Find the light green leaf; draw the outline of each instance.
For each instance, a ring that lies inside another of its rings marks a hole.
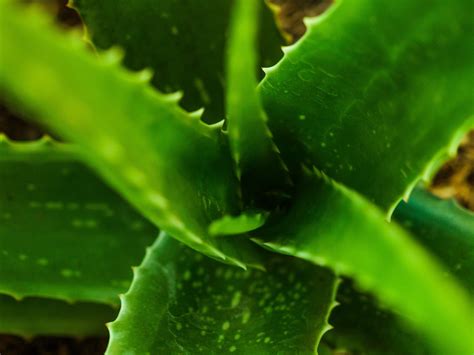
[[[429,175],[438,162],[448,153],[454,154],[459,140],[467,129],[474,126],[472,87],[474,80],[474,53],[472,45],[473,26],[469,0],[443,1],[339,0],[326,13],[319,17],[306,21],[308,30],[304,37],[294,45],[285,49],[285,57],[274,67],[269,69],[260,87],[261,96],[276,143],[290,169],[298,173],[302,162],[315,165],[332,178],[353,188],[386,210],[392,211],[401,197],[407,195],[420,177]]]
[[[332,272],[297,259],[278,256],[269,256],[266,264],[268,272],[249,270],[245,271],[217,263],[194,252],[163,234],[148,252],[141,266],[136,270],[131,289],[122,299],[123,303],[118,319],[110,325],[111,337],[107,354],[181,353],[185,354],[206,353],[268,354],[277,352],[286,353],[313,354],[322,335],[329,327],[326,320],[332,307],[337,280]]]
[[[227,94],[226,98],[227,110],[227,126],[231,149],[237,170],[237,174],[242,182],[244,199],[254,206],[262,207],[261,203],[274,205],[275,196],[280,194],[292,184],[286,167],[280,158],[278,150],[272,140],[272,136],[266,123],[267,119],[256,92],[257,78],[253,70],[257,63],[256,48],[256,37],[258,26],[258,13],[260,2],[255,0],[236,0],[231,23],[231,30],[227,55]],[[264,201],[255,201],[259,199]]]
[[[119,303],[118,294],[126,291],[131,283],[132,275],[131,266],[138,265],[143,257],[146,247],[152,244],[157,234],[156,228],[138,214],[114,192],[80,162],[71,146],[53,142],[46,138],[32,143],[13,143],[0,136],[0,291],[18,298],[29,296],[39,296],[67,300],[76,300],[115,304]]]
[[[227,214],[238,213],[237,184],[228,150],[220,135],[220,127],[209,127],[178,107],[176,95],[164,95],[155,91],[145,82],[149,77],[146,72],[130,73],[120,68],[116,51],[110,51],[96,59],[84,50],[82,42],[76,37],[67,38],[44,25],[45,18],[36,12],[17,9],[9,2],[1,1],[0,21],[2,25],[2,54],[0,58],[0,87],[35,120],[47,126],[69,141],[78,143],[85,161],[145,216],[161,228],[195,249],[214,257],[236,265],[259,264],[254,248],[249,241],[227,238],[210,238],[206,232],[210,222]]]
[[[470,315],[473,309],[466,294],[449,278],[445,276],[444,270],[398,226],[384,221],[383,216],[375,207],[358,194],[330,180],[319,172],[312,174],[306,171],[305,178],[299,183],[299,189],[288,212],[283,216],[275,216],[273,221],[269,220],[268,226],[257,230],[254,235],[261,244],[272,250],[296,256],[319,265],[331,267],[337,272],[354,278],[362,288],[375,293],[382,301],[408,317],[412,323],[442,350],[458,354],[467,354],[473,351],[469,333],[474,324]]]
[[[92,303],[77,303],[71,304],[55,300],[39,298],[28,298],[21,301],[17,301],[10,297],[4,295],[0,295],[0,333],[29,337],[37,335],[72,336],[102,336],[106,335],[106,329],[105,324],[113,319],[117,311],[108,306]]]
[[[421,189],[416,189],[410,198],[409,203],[402,202],[395,211],[394,219],[411,232],[420,243],[436,255],[446,266],[450,273],[458,278],[470,292],[474,296],[474,213],[460,206],[454,200],[442,200]]]
[[[163,91],[168,92],[183,90],[185,95],[182,104],[189,110],[195,110],[204,106],[206,110],[204,114],[206,119],[214,122],[224,118],[224,66],[227,35],[233,0],[182,1],[166,0],[155,1],[151,0],[133,1],[119,0],[96,1],[92,0],[74,0],[74,5],[79,11],[87,27],[87,31],[95,45],[103,50],[118,44],[127,51],[125,62],[129,67],[138,70],[150,66],[155,72],[154,84]],[[260,36],[261,65],[267,66],[275,63],[281,55],[280,49],[281,37],[276,28],[272,15],[268,9],[262,9]],[[260,67],[254,64],[250,72],[260,74]]]
[[[264,225],[269,215],[269,212],[259,211],[249,211],[241,214],[237,216],[225,216],[219,220],[213,221],[209,227],[209,233],[214,236],[221,236],[241,234],[249,232],[254,230]]]

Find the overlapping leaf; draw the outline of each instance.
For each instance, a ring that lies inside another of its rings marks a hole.
[[[322,335],[328,328],[327,321],[328,313],[333,306],[336,278],[332,272],[299,260],[276,255],[267,257],[267,272],[251,270],[245,271],[221,264],[203,257],[163,234],[148,252],[141,266],[136,270],[132,287],[124,297],[119,317],[110,327],[111,337],[107,354],[176,353],[227,353],[250,354],[290,353],[313,354]]]
[[[300,163],[314,164],[332,178],[355,189],[386,210],[391,211],[401,197],[409,192],[419,177],[430,172],[437,161],[447,153],[454,153],[458,141],[468,127],[474,127],[474,112],[471,84],[474,80],[474,52],[472,48],[473,25],[468,1],[398,1],[342,0],[336,2],[324,15],[306,22],[308,30],[304,37],[293,46],[285,49],[285,57],[274,67],[269,69],[260,87],[261,96],[269,119],[269,125],[285,160],[295,172],[300,171]]]
[[[394,212],[394,219],[411,232],[418,241],[440,259],[446,266],[450,273],[456,277],[473,296],[474,294],[474,214],[470,211],[461,207],[454,200],[442,200],[421,189],[416,189],[408,203],[401,203]]]
[[[132,278],[131,266],[138,265],[144,256],[145,248],[152,244],[157,234],[156,228],[134,210],[79,161],[76,153],[71,146],[53,142],[46,138],[32,143],[13,143],[0,136],[0,293],[6,293],[18,298],[34,296],[115,304],[119,303],[118,294],[127,291]]]
[[[104,50],[114,45],[119,45],[127,51],[125,62],[132,69],[152,68],[156,73],[153,83],[163,91],[170,92],[180,90],[184,91],[183,105],[189,110],[195,110],[204,106],[206,119],[214,121],[224,118],[224,66],[227,35],[233,0],[186,1],[162,0],[158,1],[148,0],[143,1],[111,0],[104,1],[82,0],[74,0],[74,5],[79,11],[87,27],[87,31],[95,45]],[[261,65],[273,65],[280,56],[280,46],[281,38],[275,25],[270,10],[262,8],[260,38]],[[252,73],[261,72],[255,65],[251,69]]]
[[[0,333],[17,335],[27,337],[38,335],[71,336],[102,336],[106,334],[106,329],[105,324],[113,319],[117,311],[108,306],[92,303],[79,303],[71,304],[55,300],[38,298],[28,298],[21,301],[17,301],[10,297],[4,295],[0,295]]]
[[[291,184],[287,169],[281,159],[277,148],[273,143],[271,134],[266,123],[267,119],[256,91],[257,79],[253,69],[257,64],[256,51],[256,34],[258,26],[258,17],[259,1],[251,0],[236,0],[234,13],[232,17],[228,51],[227,56],[227,93],[226,97],[227,111],[227,126],[232,154],[243,186],[244,199],[252,205],[266,202],[271,205],[276,203],[275,195],[281,195]]]
[[[339,289],[337,299],[340,304],[331,314],[330,322],[335,328],[326,334],[323,340],[333,348],[361,354],[431,354],[437,350],[429,348],[429,343],[402,323],[404,319],[377,304],[373,297],[356,291],[349,282],[344,282]],[[473,285],[472,272],[474,259],[472,242],[474,242],[474,218],[470,212],[462,208],[453,201],[444,201],[437,198],[418,187],[413,193],[409,202],[400,204],[394,212],[394,219],[410,230],[415,238],[437,256],[443,264],[447,266],[450,273],[458,278],[471,293]]]
[[[245,240],[217,239],[208,238],[207,228],[210,221],[238,211],[237,180],[233,174],[232,163],[228,150],[220,136],[220,129],[207,126],[178,107],[176,95],[164,95],[155,91],[144,82],[149,78],[147,71],[133,74],[120,69],[116,51],[110,51],[98,59],[83,50],[80,39],[62,36],[43,25],[44,18],[37,13],[17,10],[9,1],[2,1],[0,15],[2,26],[2,54],[0,58],[0,87],[32,117],[49,127],[63,137],[78,144],[86,162],[98,172],[144,215],[161,228],[192,247],[213,257],[241,266],[258,263],[253,246]]]
[[[363,289],[373,292],[385,303],[402,313],[442,350],[462,354],[472,351],[469,332],[473,325],[470,315],[473,309],[466,294],[445,273],[406,233],[397,226],[384,221],[383,216],[376,208],[358,194],[330,180],[319,172],[312,173],[306,172],[304,178],[298,185],[299,190],[287,214],[283,216],[275,216],[273,223],[252,233],[258,238],[258,242],[272,250],[296,256],[320,265],[331,267],[337,272],[354,278]]]
[[[402,354],[423,355],[448,354],[440,352],[430,346],[430,342],[420,334],[414,331],[404,323],[403,319],[386,308],[380,306],[372,296],[355,290],[351,283],[346,281],[340,285],[337,297],[339,305],[331,312],[330,323],[335,328],[325,334],[322,342],[327,345],[336,352],[364,355],[398,355]]]

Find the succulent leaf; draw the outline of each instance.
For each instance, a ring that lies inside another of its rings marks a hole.
[[[72,304],[56,300],[40,298],[27,298],[21,301],[18,301],[6,295],[0,295],[0,334],[8,334],[26,337],[27,338],[38,335],[67,336],[102,336],[106,334],[106,329],[105,324],[113,319],[117,311],[108,306],[94,303],[76,303]]]
[[[237,174],[241,180],[244,199],[252,206],[259,206],[259,202],[254,200],[259,198],[271,205],[275,203],[275,196],[288,189],[291,183],[287,169],[280,157],[278,150],[274,143],[266,122],[267,118],[257,95],[257,78],[253,70],[257,63],[256,48],[256,37],[258,26],[259,1],[251,0],[236,0],[230,28],[231,28],[227,56],[227,90],[226,97],[227,119],[227,128],[231,150],[237,169]]]
[[[183,353],[229,353],[248,354],[277,352],[310,354],[314,353],[321,336],[328,328],[327,317],[334,304],[335,291],[337,280],[331,271],[297,259],[275,255],[267,257],[267,272],[252,270],[240,270],[208,259],[163,234],[149,250],[141,266],[136,270],[132,287],[122,299],[122,307],[118,317],[110,326],[111,338],[106,354]]]
[[[340,305],[331,313],[330,322],[335,328],[326,335],[324,341],[330,344],[333,348],[346,350],[352,353],[363,354],[430,354],[439,353],[423,338],[404,325],[408,321],[402,317],[398,317],[388,309],[380,305],[369,295],[359,292],[348,282],[344,282],[339,288],[337,298]],[[409,230],[416,239],[438,257],[452,275],[456,276],[472,294],[474,262],[474,219],[471,212],[462,208],[451,200],[440,200],[425,190],[417,187],[412,194],[408,203],[401,203],[394,212],[394,219]]]
[[[441,349],[464,355],[472,351],[469,332],[474,323],[469,315],[473,309],[466,294],[451,278],[444,276],[444,269],[440,266],[398,226],[385,221],[381,212],[373,205],[357,193],[331,180],[317,170],[315,173],[306,172],[303,180],[298,184],[299,190],[287,214],[283,216],[276,216],[264,227],[253,233],[259,243],[271,250],[299,257],[319,265],[330,267],[342,275],[353,277],[362,289],[375,293],[381,301],[403,314]]]
[[[399,1],[341,0],[335,2],[324,15],[306,21],[308,29],[303,38],[293,46],[285,48],[285,56],[277,65],[267,70],[267,75],[259,87],[271,129],[285,161],[294,172],[298,174],[302,162],[316,166],[332,178],[353,188],[390,213],[402,197],[407,196],[420,177],[429,175],[447,154],[454,154],[459,140],[469,128],[474,127],[474,113],[471,84],[474,80],[474,52],[472,48],[472,17],[468,10],[470,1]]]
[[[240,266],[258,264],[258,256],[250,241],[225,238],[210,238],[206,232],[210,222],[227,214],[238,213],[237,183],[228,149],[220,134],[220,128],[208,126],[178,107],[176,94],[165,95],[155,91],[143,79],[143,74],[126,72],[118,63],[122,55],[114,49],[97,58],[86,52],[81,41],[75,37],[68,38],[44,25],[45,18],[37,12],[17,9],[9,2],[2,2],[0,16],[2,27],[2,54],[0,58],[0,86],[15,103],[23,105],[30,117],[47,126],[69,141],[77,143],[84,161],[96,171],[125,198],[153,223],[188,245],[210,256]]]
[[[146,247],[152,244],[158,232],[156,228],[134,210],[79,161],[78,156],[72,146],[55,142],[47,138],[27,143],[12,142],[0,136],[0,293],[8,294],[18,299],[27,296],[38,296],[73,301],[90,301],[115,305],[119,303],[118,294],[127,291],[132,278],[131,266],[139,264],[145,252]]]
[[[441,200],[423,189],[417,188],[413,193],[408,203],[402,202],[395,211],[394,217],[397,222],[411,232],[418,242],[429,250],[442,261],[451,274],[455,276],[474,297],[474,213],[460,206],[454,200]]]
[[[209,227],[209,233],[214,236],[221,236],[243,234],[254,230],[263,226],[268,218],[269,214],[268,212],[260,211],[247,211],[237,216],[225,216],[218,220],[213,221]]]
[[[117,44],[126,50],[125,64],[131,68],[137,70],[146,67],[152,68],[155,73],[153,82],[161,91],[170,92],[179,90],[184,92],[182,105],[189,110],[195,110],[203,107],[207,108],[204,115],[207,120],[215,122],[224,118],[224,73],[225,51],[232,5],[235,1],[231,0],[193,1],[183,2],[171,0],[144,0],[140,1],[114,0],[101,1],[87,0],[74,0],[73,6],[78,9],[87,27],[87,31],[97,48],[106,49]],[[280,48],[282,39],[275,25],[271,11],[263,8],[260,16],[262,25],[259,33],[260,41],[261,65],[266,66],[274,64],[281,55]],[[249,70],[253,73],[261,73],[260,66],[255,65]]]
[[[406,319],[379,304],[371,295],[358,291],[350,282],[344,281],[339,288],[337,298],[339,305],[331,312],[330,321],[334,328],[323,337],[322,343],[327,344],[336,353],[345,353],[365,355],[397,355],[401,354],[420,355],[444,355],[448,353],[433,348],[428,340],[406,324]]]

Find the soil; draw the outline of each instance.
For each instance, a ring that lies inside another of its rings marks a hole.
[[[464,207],[474,210],[474,130],[466,137],[459,149],[458,155],[443,166],[434,179],[431,189],[433,193],[442,198],[456,198]],[[0,355],[87,355],[102,354],[106,348],[107,338],[94,338],[78,339],[66,337],[36,337],[30,340],[8,335],[0,335]],[[294,42],[302,36],[306,29],[302,18],[318,15],[325,11],[333,0],[271,0],[281,8],[277,15],[283,30],[288,34],[290,42]],[[8,110],[6,106],[0,102],[0,132],[7,134],[10,138],[18,140],[34,140],[39,138],[43,133],[42,129],[26,122],[17,115]],[[80,25],[80,19],[76,13],[65,6],[66,0],[27,0],[23,2],[34,3],[39,3],[57,19],[58,23],[66,29],[75,27]]]

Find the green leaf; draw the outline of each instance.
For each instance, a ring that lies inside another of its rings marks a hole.
[[[149,0],[136,1],[118,0],[96,1],[90,0],[74,0],[74,5],[79,11],[87,27],[87,31],[95,45],[103,50],[118,44],[128,52],[124,62],[130,67],[137,70],[146,67],[152,68],[156,74],[153,83],[164,92],[183,90],[185,94],[182,104],[189,110],[195,110],[204,106],[206,119],[214,122],[224,118],[224,68],[226,41],[233,0],[193,1],[184,2],[171,0]],[[281,55],[280,47],[281,37],[276,28],[272,15],[267,8],[261,14],[260,44],[261,65],[273,65]],[[255,73],[261,69],[255,65],[250,70]]]
[[[275,216],[273,221],[269,220],[268,226],[257,230],[254,234],[260,244],[272,250],[296,256],[319,265],[331,267],[337,272],[354,278],[362,288],[375,293],[382,301],[408,317],[413,324],[441,349],[458,354],[466,354],[473,350],[469,333],[473,323],[469,315],[473,308],[464,292],[449,278],[444,276],[444,270],[433,261],[425,251],[421,248],[398,226],[384,221],[383,216],[374,206],[355,192],[332,181],[320,173],[313,174],[306,172],[305,178],[300,182],[298,191],[288,212],[283,216]]]
[[[19,302],[10,297],[4,295],[0,295],[0,333],[29,337],[37,335],[72,336],[102,336],[106,334],[106,329],[105,324],[113,319],[117,311],[105,305],[90,303],[77,303],[71,304],[55,300],[36,298],[28,298]]]
[[[47,126],[69,141],[78,143],[85,161],[145,216],[161,228],[195,249],[213,257],[241,266],[259,264],[255,250],[249,241],[232,238],[210,238],[206,232],[210,222],[227,214],[236,214],[238,210],[238,184],[233,172],[229,152],[220,135],[220,127],[209,127],[179,108],[176,95],[164,95],[155,91],[145,82],[149,77],[146,72],[130,73],[119,67],[117,51],[111,51],[96,59],[84,50],[82,42],[76,37],[68,38],[43,25],[45,18],[36,12],[16,9],[8,2],[1,1],[0,20],[2,24],[2,54],[0,58],[0,87],[37,121]]]
[[[138,265],[143,257],[146,247],[152,244],[157,234],[156,228],[138,214],[114,192],[81,163],[71,146],[53,142],[47,138],[29,143],[13,143],[0,135],[0,292],[19,298],[27,296],[39,296],[67,300],[89,301],[112,304],[119,304],[118,294],[126,291],[131,283],[132,275],[131,266]]]
[[[385,308],[378,305],[376,301],[369,295],[356,291],[349,282],[343,282],[338,291],[337,300],[340,304],[331,313],[329,321],[334,328],[323,336],[322,343],[329,345],[333,349],[342,353],[365,355],[398,355],[402,354],[419,355],[438,354],[437,350],[429,347],[429,342],[401,321],[405,320]],[[442,355],[447,353],[438,353]]]
[[[330,323],[335,328],[326,334],[323,340],[334,348],[347,350],[352,353],[363,354],[433,354],[432,350],[424,339],[403,324],[406,319],[400,318],[388,310],[378,305],[373,298],[368,295],[358,292],[346,282],[339,287],[337,298],[340,305],[331,312]],[[448,269],[451,274],[457,277],[472,294],[474,283],[472,272],[474,268],[473,246],[474,240],[474,219],[472,213],[462,208],[452,200],[440,200],[425,190],[416,188],[410,198],[409,203],[401,203],[394,212],[394,219],[412,232],[413,236],[439,258]]]
[[[259,89],[272,132],[286,162],[293,171],[300,172],[300,163],[313,164],[332,178],[353,188],[386,210],[392,211],[401,197],[407,195],[421,176],[429,175],[438,161],[448,153],[454,154],[459,139],[468,128],[474,126],[472,87],[474,80],[474,54],[471,41],[473,30],[468,0],[450,1],[403,1],[339,0],[322,16],[306,21],[308,30],[304,37],[293,46],[286,48],[284,58],[274,67],[269,69]]]
[[[470,293],[474,296],[474,213],[460,206],[453,200],[442,200],[421,189],[415,189],[408,203],[401,203],[395,211],[394,218],[415,236],[418,241],[436,255],[446,266],[450,273],[459,279]]]
[[[141,266],[136,271],[131,290],[124,296],[119,318],[110,325],[111,337],[107,354],[181,353],[234,353],[245,354],[268,353],[290,353],[313,354],[322,335],[329,327],[327,323],[328,313],[332,307],[336,284],[334,273],[299,260],[275,255],[267,257],[267,272],[252,270],[241,270],[215,262],[198,254],[163,234],[148,252]]]
[[[258,13],[260,2],[253,0],[236,0],[232,19],[227,58],[227,126],[232,154],[237,168],[237,174],[242,181],[244,198],[252,205],[260,205],[255,199],[262,199],[267,200],[288,188],[291,183],[287,169],[281,159],[277,148],[272,141],[272,136],[266,123],[267,119],[256,92],[257,84],[257,79],[253,69],[257,64],[256,49],[256,37],[258,26]]]
[[[269,215],[269,213],[261,211],[248,211],[250,212],[245,212],[237,216],[225,216],[219,220],[213,221],[209,227],[209,233],[214,236],[219,236],[234,235],[246,233],[254,230],[264,225]]]

